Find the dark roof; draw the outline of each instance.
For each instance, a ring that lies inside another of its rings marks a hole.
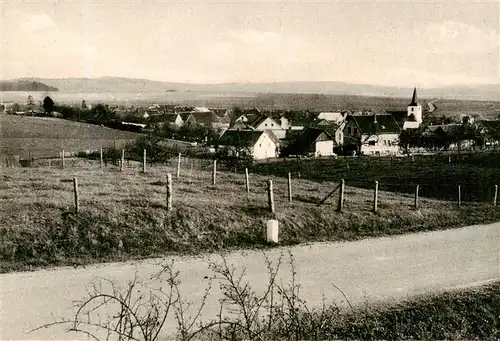
[[[401,126],[407,121],[416,121],[416,119],[414,115],[412,114],[410,115],[409,116],[407,111],[387,111],[387,114],[389,114],[393,116],[394,118],[400,125]]]
[[[319,141],[323,141],[334,140],[334,139],[329,133],[322,129],[316,128],[306,128],[301,131],[302,133],[298,136],[296,141],[301,144],[318,142]]]
[[[183,121],[186,121],[187,119],[190,115],[190,113],[188,112],[181,112],[183,113],[178,113],[181,117]]]
[[[230,128],[231,130],[242,129],[247,129],[247,127],[245,123],[240,121],[238,121],[234,123]]]
[[[300,154],[314,150],[314,143],[321,141],[334,141],[334,138],[328,133],[322,129],[316,128],[305,128],[304,130],[296,131],[300,134],[290,133],[287,137],[289,142],[285,148],[283,148],[283,154],[287,155],[294,154]],[[291,138],[295,136],[295,138],[292,142]]]
[[[410,102],[409,106],[417,106],[417,95],[416,88],[414,88],[412,99],[411,104]]]
[[[157,119],[161,122],[174,123],[176,121],[178,114],[164,114],[166,115],[162,115]]]
[[[263,131],[245,130],[226,130],[219,140],[219,145],[242,147],[251,147],[255,145],[255,144],[261,136],[261,135],[267,133]]]
[[[402,121],[406,120],[408,117],[408,112],[405,110],[395,110],[393,111],[386,111],[386,114],[392,115],[397,121],[401,120]]]
[[[252,109],[243,109],[241,112],[242,115],[249,116],[257,116],[261,113],[259,109],[255,108],[250,108]]]
[[[278,138],[274,133],[272,130],[265,130],[268,135],[273,142],[277,144],[279,144],[280,140]]]
[[[209,110],[215,113],[220,117],[224,116],[224,115],[228,114],[228,109],[226,108],[209,108]]]
[[[197,124],[207,124],[218,123],[222,123],[221,120],[215,113],[211,112],[194,112],[189,115],[193,118]]]
[[[296,140],[298,136],[302,133],[302,130],[294,130],[290,129],[286,131],[286,134],[284,140],[292,141]]]
[[[268,118],[272,119],[274,122],[275,120],[265,115],[259,115],[251,119],[250,117],[249,120],[246,124],[251,127],[256,128],[261,124]],[[278,124],[277,121],[276,123]]]
[[[464,125],[455,123],[453,124],[437,125],[429,126],[425,129],[423,135],[429,137],[435,136],[456,137],[463,137],[471,134],[473,130],[471,125]]]
[[[348,116],[347,120],[349,121],[353,120],[363,134],[369,134],[392,133],[401,133],[401,128],[393,116],[388,114],[383,115],[356,115]]]

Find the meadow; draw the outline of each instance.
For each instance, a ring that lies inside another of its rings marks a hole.
[[[417,296],[395,304],[373,304],[358,308],[347,314],[338,313],[335,306],[327,306],[317,311],[301,308],[295,323],[296,328],[291,328],[285,323],[272,329],[267,335],[268,339],[279,340],[419,340],[470,340],[474,339],[487,340],[497,340],[500,336],[500,318],[498,314],[500,307],[500,281],[482,286],[452,291],[443,293]]]
[[[121,173],[117,167],[99,168],[98,162],[81,159],[68,159],[65,170],[58,168],[55,159],[50,169],[43,163],[33,168],[2,168],[0,204],[0,267],[2,272],[31,267],[122,260],[180,253],[190,254],[239,248],[269,248],[264,235],[264,225],[269,218],[276,218],[281,222],[280,245],[290,245],[307,242],[347,240],[458,227],[479,223],[499,221],[500,211],[489,203],[465,202],[460,209],[454,202],[421,197],[419,211],[413,207],[413,194],[379,191],[378,212],[373,214],[373,190],[353,187],[347,182],[342,213],[337,212],[338,195],[331,196],[321,207],[316,204],[339,184],[333,181],[319,182],[293,176],[292,184],[293,202],[288,201],[287,179],[275,176],[250,174],[250,194],[245,193],[245,175],[222,170],[218,172],[216,185],[212,184],[212,161],[182,158],[180,179],[175,178],[175,165],[149,167],[144,175],[139,164],[132,161]],[[166,176],[168,172],[173,173],[173,211],[166,211]],[[267,182],[270,178],[274,181],[275,214],[269,213],[267,198]],[[72,177],[78,178],[80,211],[75,214]]]
[[[30,117],[7,115],[0,115],[0,124],[2,132],[0,139],[0,156],[7,156],[11,157],[17,155],[22,158],[27,158],[31,156],[35,158],[57,157],[61,151],[77,153],[81,151],[113,147],[119,148],[134,141],[138,135],[137,133],[116,130],[96,125],[89,124],[54,118]]]
[[[461,200],[465,202],[493,202],[495,185],[500,185],[500,151],[473,153],[430,155],[417,155],[413,157],[355,157],[304,159],[288,159],[284,162],[262,163],[257,164],[252,167],[252,172],[268,176],[277,176],[286,177],[291,172],[305,178],[320,182],[337,181],[344,179],[348,185],[362,188],[373,189],[377,180],[381,190],[399,193],[414,193],[418,184],[420,196],[458,202],[458,188],[460,184]]]

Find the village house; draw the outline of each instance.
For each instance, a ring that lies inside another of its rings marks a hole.
[[[163,127],[163,126],[167,126],[171,128],[180,128],[183,124],[184,122],[180,114],[164,114],[153,118],[156,120],[158,126]]]
[[[224,131],[229,128],[229,123],[224,121],[214,113],[210,111],[207,112],[202,111],[198,112],[193,112],[188,115],[183,124],[188,127],[192,127],[199,126],[204,127],[211,128],[217,131]]]
[[[458,123],[452,123],[454,124],[434,125],[426,127],[422,133],[422,144],[426,147],[432,149],[445,149],[449,150],[464,149],[462,148],[468,149],[473,148],[476,144],[474,131],[475,127],[467,123],[466,124]]]
[[[368,155],[394,155],[399,153],[399,135],[402,130],[392,115],[382,115],[374,114],[372,115],[349,115],[346,119],[346,123],[343,129],[343,146],[344,152],[353,152]]]
[[[234,123],[236,123],[240,122],[244,123],[248,122],[248,118],[244,115],[241,115],[239,116],[234,119]]]
[[[305,128],[304,130],[298,131],[288,131],[287,137],[291,140],[286,147],[282,148],[282,156],[299,155],[305,155],[318,157],[323,156],[329,156],[334,155],[334,147],[336,144],[333,137],[327,132],[319,128]]]
[[[482,119],[477,124],[480,130],[480,132],[483,137],[483,147],[489,148],[500,145],[500,120],[486,120]]]
[[[341,124],[345,119],[347,115],[347,112],[342,112],[338,111],[340,112],[321,112],[317,117],[319,121],[323,121],[322,120],[336,124]]]
[[[345,120],[339,124],[323,119],[317,123],[316,127],[324,130],[328,133],[334,137],[335,145],[339,146],[343,144],[343,130],[346,124]]]
[[[219,148],[227,148],[230,155],[241,156],[242,154],[247,152],[256,160],[279,157],[279,141],[275,135],[270,131],[237,130],[226,130],[219,140]]]
[[[302,122],[295,120],[290,120],[284,116],[277,120],[283,130],[303,130],[305,126],[304,122]]]
[[[285,138],[286,134],[286,130],[282,128],[281,124],[272,118],[261,114],[253,119],[245,123],[246,127],[252,130],[258,131],[262,131],[269,130],[273,132],[275,136],[279,139]]]

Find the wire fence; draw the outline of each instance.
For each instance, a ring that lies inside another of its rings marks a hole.
[[[104,183],[115,187],[115,191],[128,194],[128,199],[118,200],[136,205],[139,198],[148,208],[151,203],[162,206],[169,210],[180,201],[207,200],[206,196],[213,198],[214,189],[219,197],[227,196],[228,191],[242,193],[233,199],[245,207],[250,196],[258,201],[264,211],[275,214],[275,205],[289,208],[288,202],[299,202],[313,206],[321,206],[328,201],[328,207],[333,207],[338,211],[354,209],[370,210],[374,212],[381,210],[404,206],[418,210],[429,206],[427,199],[439,191],[440,197],[447,196],[443,199],[459,209],[464,203],[479,202],[496,206],[498,201],[498,186],[491,181],[489,192],[484,185],[484,200],[477,200],[479,193],[476,182],[463,182],[458,184],[451,178],[448,183],[434,182],[434,187],[424,181],[427,172],[415,170],[415,183],[401,181],[402,177],[383,173],[383,181],[372,180],[359,172],[367,165],[351,160],[333,160],[345,164],[350,161],[351,165],[343,171],[335,173],[321,183],[317,181],[296,181],[300,178],[305,180],[320,167],[312,168],[313,163],[302,165],[300,174],[288,168],[286,176],[280,176],[280,172],[270,173],[269,169],[263,172],[257,168],[245,168],[235,171],[213,160],[187,157],[180,154],[165,164],[154,164],[145,168],[143,162],[127,159],[124,154],[117,164],[74,158],[55,160],[52,167],[67,170],[68,174],[79,174],[79,170],[84,170],[80,179],[76,177],[63,181],[73,183],[63,190],[66,203],[73,201],[76,213],[88,204],[99,205],[99,193],[81,193],[79,186],[89,186],[85,171],[90,171],[91,180],[95,181],[97,167],[103,170],[102,176]],[[33,184],[32,189],[35,196],[37,191],[45,189],[43,184]],[[275,164],[280,170],[291,163]],[[369,189],[374,194],[360,193],[362,189]],[[172,181],[174,182],[175,194],[172,194]],[[43,163],[35,166],[39,168],[45,167]],[[255,176],[260,171],[267,174]],[[81,205],[81,198],[88,202]],[[333,162],[324,158],[321,162]],[[379,176],[385,170],[379,169]],[[58,184],[56,190],[62,190]],[[169,181],[166,174],[170,174]]]
[[[286,179],[290,177],[308,179],[321,183],[328,182],[340,183],[343,179],[348,186],[374,190],[376,182],[378,190],[413,195],[418,187],[418,196],[456,202],[459,196],[461,202],[493,202],[500,182],[500,153],[475,154],[419,156],[399,158],[395,157],[377,158],[364,158],[360,157],[348,158],[296,159],[284,159],[280,162],[254,164],[248,167],[229,165],[222,161],[217,163],[217,170],[238,173],[244,178],[245,171],[270,177],[278,177]],[[143,172],[152,167],[173,167],[172,173],[175,178],[179,178],[180,172],[189,179],[193,179],[193,174],[199,171],[213,171],[215,159],[192,157],[179,153],[162,162],[148,162],[148,155],[142,160],[124,150],[120,154],[103,151],[84,156],[84,158],[62,151],[59,158],[37,159],[33,156],[27,160],[18,160],[6,157],[3,165],[7,167],[39,167],[54,168],[77,167],[97,167],[122,171],[129,167]]]

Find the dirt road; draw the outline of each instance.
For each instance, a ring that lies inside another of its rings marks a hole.
[[[341,243],[319,243],[291,247],[298,272],[297,277],[304,298],[313,304],[319,304],[323,294],[328,299],[342,302],[342,295],[332,287],[332,283],[341,288],[354,305],[367,301],[399,299],[415,294],[474,285],[500,279],[500,223],[450,230]],[[83,335],[64,332],[62,328],[44,329],[31,334],[24,333],[39,325],[52,321],[52,317],[70,317],[73,311],[72,302],[83,297],[88,283],[97,276],[108,278],[125,285],[136,273],[139,278],[144,278],[157,271],[159,259],[136,262],[106,264],[77,268],[60,268],[31,272],[0,275],[0,309],[1,313],[0,340],[85,339]],[[209,258],[218,259],[213,254],[202,257],[176,258],[176,268],[182,271],[181,277],[183,292],[194,302],[199,301],[206,286],[205,276],[211,274],[206,265]],[[249,280],[257,290],[264,286],[267,278],[265,266],[261,252],[234,252],[228,256],[229,263],[246,268]],[[214,318],[217,311],[217,292],[210,299],[203,316],[207,318]],[[268,252],[271,259],[276,259],[282,249],[274,249]],[[289,271],[285,269],[280,274],[285,281],[289,276]]]

